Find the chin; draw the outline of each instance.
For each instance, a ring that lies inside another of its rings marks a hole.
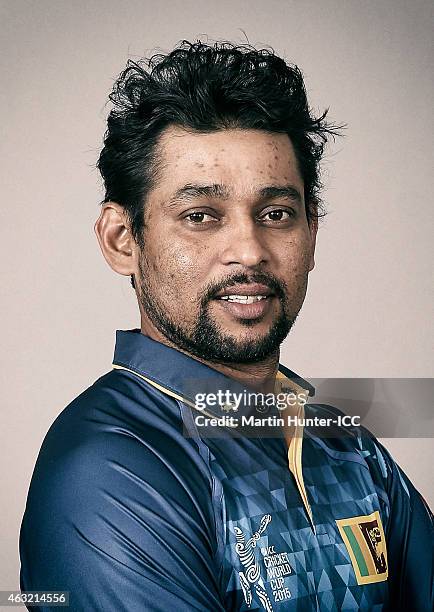
[[[229,336],[233,339],[242,341],[243,339],[256,340],[260,341],[269,334],[273,326],[273,322],[265,324],[254,320],[244,320],[236,325],[226,328],[220,325],[221,333],[226,336]]]

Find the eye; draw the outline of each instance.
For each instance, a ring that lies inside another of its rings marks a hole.
[[[286,222],[290,220],[294,215],[293,211],[289,210],[281,209],[273,209],[261,215],[260,219],[267,222]]]
[[[202,211],[196,211],[190,213],[184,217],[188,221],[193,224],[198,225],[216,221],[215,217],[209,214]]]

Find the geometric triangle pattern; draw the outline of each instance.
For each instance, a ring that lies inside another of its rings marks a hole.
[[[383,479],[384,464],[376,472],[374,452],[365,446],[360,448],[346,440],[329,440],[310,435],[305,428],[303,443],[303,476],[312,514],[315,531],[311,524],[294,477],[288,467],[285,447],[281,439],[240,438],[236,440],[239,450],[232,441],[210,438],[205,441],[210,450],[212,474],[221,489],[225,520],[224,562],[221,574],[221,590],[226,593],[224,605],[227,610],[272,612],[321,610],[321,612],[379,610],[388,605],[388,580],[359,585],[349,553],[335,520],[368,515],[378,511],[386,531],[388,512],[386,495],[377,495],[385,486]]]

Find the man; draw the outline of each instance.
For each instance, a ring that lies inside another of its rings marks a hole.
[[[116,83],[99,167],[105,182],[106,198],[95,229],[105,259],[116,272],[130,277],[139,302],[141,329],[118,332],[113,370],[98,380],[61,413],[46,437],[34,472],[21,534],[21,589],[69,591],[72,610],[267,610],[432,610],[432,518],[421,497],[383,447],[364,430],[332,425],[327,438],[314,428],[303,428],[303,416],[337,419],[337,409],[305,403],[313,388],[279,363],[279,347],[291,328],[302,305],[313,265],[319,206],[319,165],[325,141],[336,129],[309,111],[301,72],[270,52],[225,45],[183,44],[166,56],[156,56],[148,62],[130,63]],[[266,400],[283,395],[288,402],[270,407]]]

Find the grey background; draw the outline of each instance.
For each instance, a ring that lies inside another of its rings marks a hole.
[[[0,589],[18,588],[18,532],[30,478],[39,447],[51,422],[70,400],[111,367],[115,328],[137,327],[139,318],[134,296],[127,279],[113,275],[101,257],[92,231],[102,193],[94,164],[100,147],[106,114],[105,101],[113,81],[128,57],[139,57],[158,47],[166,51],[183,38],[209,37],[244,42],[243,29],[253,45],[270,45],[303,69],[312,104],[318,110],[330,105],[330,117],[349,126],[345,137],[330,148],[324,162],[325,198],[330,212],[319,232],[317,260],[304,310],[283,349],[282,362],[305,377],[432,377],[432,192],[432,31],[433,4],[427,1],[389,0],[365,1],[225,0],[43,1],[4,0],[0,3],[1,129],[2,363],[1,459],[1,511]],[[434,498],[432,483],[433,445],[431,439],[386,440],[386,445],[433,506]]]

